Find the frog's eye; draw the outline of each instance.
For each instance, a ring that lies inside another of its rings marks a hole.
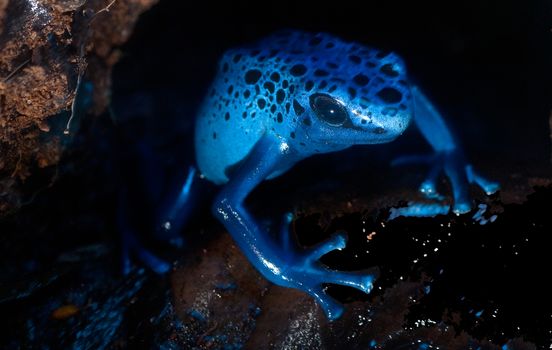
[[[337,100],[326,94],[317,93],[310,96],[310,105],[312,109],[320,120],[332,126],[342,126],[348,119],[348,115],[345,107],[339,102]]]

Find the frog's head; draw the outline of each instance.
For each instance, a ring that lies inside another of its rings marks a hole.
[[[295,111],[303,112],[299,116],[306,134],[312,142],[340,147],[356,144],[369,144],[389,142],[404,132],[411,118],[410,93],[406,78],[406,70],[403,62],[397,55],[366,47],[355,43],[345,42],[331,35],[321,33],[317,34],[299,33],[295,32],[288,40],[287,49],[288,73],[296,87],[293,104]]]
[[[404,132],[410,121],[410,113],[405,108],[402,114],[398,107],[390,106],[386,103],[382,104],[380,102],[372,103],[368,102],[360,103],[348,98],[344,93],[338,89],[332,95],[325,92],[314,92],[308,96],[308,111],[303,120],[305,131],[313,141],[338,145],[369,144],[383,143],[392,141]],[[381,90],[386,99],[398,100],[402,94],[398,90],[391,87],[386,87]]]

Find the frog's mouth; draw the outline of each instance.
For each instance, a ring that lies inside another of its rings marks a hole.
[[[348,121],[342,125],[338,126],[333,126],[325,124],[315,120],[307,122],[310,126],[306,128],[306,132],[310,139],[316,142],[321,142],[327,144],[343,145],[364,144],[375,144],[391,142],[403,133],[409,125],[410,118],[406,117],[393,119],[383,118],[385,123],[375,118],[371,118],[355,115]]]

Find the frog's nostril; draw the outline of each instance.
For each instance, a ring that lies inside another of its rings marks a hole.
[[[399,73],[392,64],[384,64],[380,69],[381,72],[386,75],[390,77],[395,77],[399,76]]]
[[[396,109],[398,108],[391,107],[387,107],[382,110],[382,115],[387,115],[392,117],[397,115],[398,110]]]

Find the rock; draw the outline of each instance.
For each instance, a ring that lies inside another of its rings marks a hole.
[[[116,0],[106,5],[106,1],[67,0],[63,1],[47,0],[0,0],[0,128],[0,153],[2,157],[0,164],[0,215],[19,206],[23,182],[34,173],[41,173],[41,169],[57,164],[63,149],[60,139],[64,137],[63,128],[51,126],[67,124],[73,103],[77,96],[79,76],[93,87],[90,109],[95,114],[102,112],[108,104],[111,85],[111,71],[119,56],[117,48],[128,40],[140,14],[149,9],[158,0]]]

